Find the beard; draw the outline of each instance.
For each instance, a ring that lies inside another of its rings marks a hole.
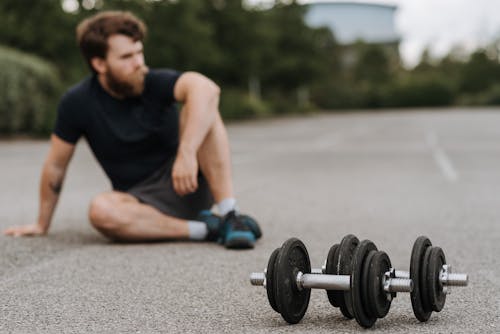
[[[110,90],[117,95],[126,98],[135,97],[139,96],[143,93],[145,86],[145,76],[148,71],[148,67],[144,66],[124,78],[110,70],[106,72],[106,82]]]

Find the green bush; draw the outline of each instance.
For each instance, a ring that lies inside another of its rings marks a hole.
[[[483,105],[500,105],[500,84],[496,84],[492,86],[484,93],[483,99],[479,102]]]
[[[355,84],[348,82],[344,84],[340,84],[321,87],[318,89],[317,93],[313,95],[313,102],[321,108],[326,109],[338,110],[343,109],[377,109],[385,106],[386,100],[385,102],[387,87],[382,85],[364,82],[364,83]]]
[[[458,104],[463,105],[473,106],[480,105],[500,105],[500,84],[495,84],[486,91],[474,94],[465,94],[461,95],[458,101]]]
[[[455,93],[453,89],[445,80],[436,78],[423,77],[421,78],[409,78],[405,80],[399,80],[385,87],[382,94],[381,101],[382,107],[404,107],[427,106],[443,106],[452,104],[455,96]]]
[[[279,90],[270,91],[266,91],[265,97],[266,105],[270,108],[272,115],[284,115],[303,114],[307,114],[312,113],[316,111],[318,107],[313,99],[309,90],[305,90],[305,95],[300,103],[299,100],[298,91],[299,90],[296,89],[286,92]]]
[[[228,90],[223,89],[221,94],[220,109],[221,114],[224,119],[242,119],[256,117],[266,116],[271,113],[268,105],[263,101],[247,93],[237,90],[228,89]]]
[[[54,66],[38,57],[12,49],[0,46],[0,134],[4,135],[17,133],[32,134],[40,134],[50,132],[55,114],[55,108],[60,91],[61,83]]]

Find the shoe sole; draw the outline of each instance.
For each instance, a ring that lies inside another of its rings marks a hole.
[[[247,249],[254,248],[254,242],[251,241],[246,238],[233,238],[230,240],[226,241],[225,246],[226,248],[235,249]]]

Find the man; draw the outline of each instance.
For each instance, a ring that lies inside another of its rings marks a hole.
[[[238,213],[232,187],[230,156],[227,134],[218,110],[220,88],[216,84],[201,74],[193,72],[180,73],[170,70],[150,70],[145,66],[142,41],[146,32],[143,22],[130,13],[110,11],[97,14],[81,22],[77,29],[77,38],[82,54],[94,74],[67,91],[60,101],[56,123],[51,139],[51,147],[41,175],[39,219],[36,224],[9,228],[3,233],[14,236],[43,235],[47,233],[59,196],[67,168],[80,136],[85,137],[95,156],[112,183],[113,190],[97,195],[90,203],[89,218],[92,225],[109,239],[123,241],[137,241],[182,239],[219,241],[228,248],[252,248],[261,234],[258,223],[250,217]],[[219,216],[209,211],[215,201],[219,211]],[[184,103],[181,112],[177,112],[175,102]]]

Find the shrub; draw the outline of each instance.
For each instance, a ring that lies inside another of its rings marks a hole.
[[[55,114],[55,108],[61,85],[57,72],[54,66],[41,58],[12,49],[0,46],[0,134],[26,133],[33,134],[40,134],[50,132]]]
[[[495,84],[486,91],[474,94],[462,94],[459,99],[458,103],[462,105],[467,105],[471,106],[476,105],[500,105],[500,84]]]
[[[358,89],[353,85],[332,84],[324,83],[322,85],[313,87],[312,98],[313,103],[322,109],[348,109],[361,108],[363,105],[363,99]]]
[[[224,119],[242,119],[269,115],[271,113],[268,105],[263,101],[253,96],[239,90],[228,89],[226,90],[223,89],[221,94],[220,109],[221,114]]]
[[[426,78],[409,78],[403,81],[401,80],[385,87],[382,94],[382,106],[389,107],[403,107],[426,106],[442,106],[449,105],[453,102],[455,95],[453,88],[446,82],[441,79],[424,77]]]

